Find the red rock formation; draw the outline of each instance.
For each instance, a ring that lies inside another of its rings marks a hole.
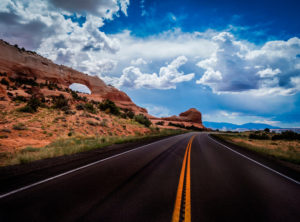
[[[157,118],[153,118],[152,121],[155,122],[164,121],[170,122],[177,124],[182,124],[186,126],[191,126],[193,125],[199,128],[205,128],[202,123],[202,116],[201,112],[194,108],[192,108],[180,114],[179,115],[179,116],[174,115],[170,117]]]
[[[202,117],[201,112],[200,112],[196,109],[194,108],[192,108],[184,112],[179,114],[179,117],[184,120],[188,122],[191,122],[198,123],[202,124]]]
[[[179,114],[179,116],[173,115],[175,116],[168,117],[164,117],[160,119],[170,121],[187,122],[191,122],[195,123],[202,124],[202,117],[201,112],[194,108],[192,108],[184,112]]]
[[[106,85],[102,80],[95,76],[91,76],[62,65],[58,65],[34,52],[27,51],[11,45],[4,41],[0,40],[0,72],[2,73],[6,72],[9,77],[31,77],[36,78],[36,81],[40,83],[47,81],[55,83],[62,88],[67,88],[74,83],[78,83],[86,85],[91,91],[91,95],[86,95],[88,99],[92,99],[96,101],[100,101],[104,99],[109,99],[115,102],[119,107],[129,109],[136,113],[142,113],[155,122],[163,120],[183,123],[188,126],[194,124],[198,127],[203,127],[202,123],[201,114],[199,111],[194,108],[182,113],[178,116],[174,116],[162,118],[157,118],[148,114],[147,110],[134,104],[127,94],[111,86]],[[51,95],[59,95],[61,92],[51,90],[35,88],[33,86],[32,90],[35,95],[42,95],[46,96]],[[7,98],[6,89],[0,83],[0,98]],[[65,96],[70,96],[67,92]]]
[[[47,59],[33,52],[22,50],[5,42],[5,41],[0,40],[0,72],[6,72],[9,76],[14,78],[19,76],[26,77],[35,77],[39,83],[40,82],[50,81],[57,84],[63,88],[68,88],[73,83],[78,83],[86,85],[90,89],[94,100],[98,100],[109,99],[113,101],[122,108],[127,108],[132,110],[135,112],[147,113],[147,110],[138,106],[132,102],[129,96],[125,93],[111,86],[106,85],[102,80],[95,76],[91,76],[62,65],[58,65]],[[2,88],[0,92],[2,94],[4,90]]]

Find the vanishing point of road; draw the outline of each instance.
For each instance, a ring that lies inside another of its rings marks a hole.
[[[206,133],[189,133],[181,135],[174,136],[109,157],[35,183],[0,195],[0,221],[128,221],[132,222],[161,221],[254,221],[300,221],[300,187],[299,182],[235,150],[216,141]]]

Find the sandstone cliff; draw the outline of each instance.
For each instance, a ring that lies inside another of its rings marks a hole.
[[[125,93],[111,86],[106,85],[102,80],[95,76],[91,76],[62,65],[58,65],[34,52],[27,51],[11,45],[3,40],[0,40],[0,72],[7,73],[9,77],[33,77],[37,79],[37,82],[49,81],[58,85],[63,88],[68,88],[73,83],[78,83],[86,85],[90,89],[92,94],[90,97],[94,100],[98,100],[109,99],[115,102],[119,107],[131,109],[137,113],[143,113],[147,114],[147,110],[138,106],[132,102],[129,96]],[[1,87],[0,90],[1,95],[6,95],[5,88]]]

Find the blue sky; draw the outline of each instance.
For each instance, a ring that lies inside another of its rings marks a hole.
[[[176,115],[193,106],[202,112],[204,121],[229,122],[239,124],[250,122],[260,122],[285,127],[300,127],[300,24],[300,1],[284,0],[237,1],[229,0],[191,1],[167,0],[163,1],[149,0],[130,1],[126,0],[85,0],[67,0],[63,1],[55,0],[3,0],[0,4],[0,37],[11,43],[36,51],[57,63],[67,65],[91,75],[97,75],[105,81],[126,92],[135,103],[148,109],[149,113],[158,116]]]

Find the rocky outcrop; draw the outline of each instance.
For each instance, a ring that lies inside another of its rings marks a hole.
[[[98,100],[109,99],[120,105],[121,107],[131,109],[136,112],[140,112],[147,113],[147,111],[133,103],[127,94],[111,86],[106,85],[102,80],[95,76],[91,76],[62,65],[58,65],[47,59],[33,52],[20,49],[16,46],[13,46],[4,41],[0,40],[0,72],[6,72],[10,76],[14,78],[19,76],[24,77],[32,77],[36,78],[38,82],[50,81],[64,88],[68,88],[72,83],[79,83],[85,85],[90,89],[94,100]]]
[[[179,114],[179,116],[174,115],[170,117],[165,117],[158,119],[156,117],[155,122],[163,120],[164,121],[182,124],[186,126],[189,126],[194,125],[200,128],[205,128],[202,123],[202,116],[201,112],[194,108],[192,108],[188,110]]]
[[[192,108],[184,112],[179,114],[179,118],[183,120],[188,122],[192,122],[202,124],[202,116],[201,112],[194,108]]]

